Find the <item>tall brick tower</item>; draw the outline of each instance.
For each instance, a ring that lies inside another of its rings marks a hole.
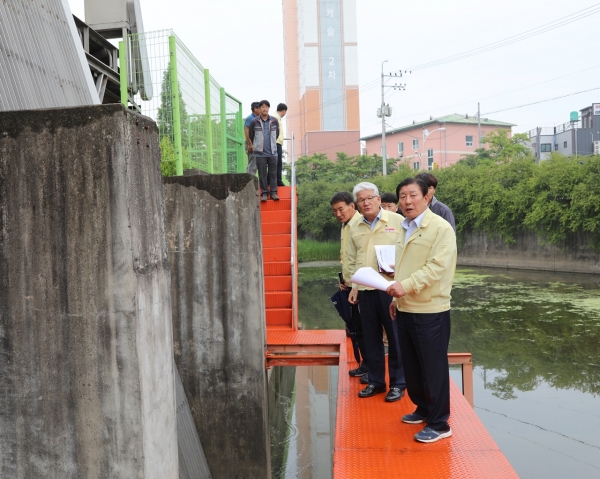
[[[286,98],[288,107],[287,122],[287,134],[294,132],[296,140],[295,148],[296,156],[316,153],[326,153],[332,160],[338,151],[357,156],[360,152],[360,139],[356,10],[356,0],[283,0],[284,40],[286,87]]]

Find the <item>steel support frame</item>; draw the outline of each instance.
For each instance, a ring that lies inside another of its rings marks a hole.
[[[128,87],[127,60],[127,56],[126,41],[119,41],[119,65],[120,87],[120,101],[127,109],[128,105]]]
[[[239,139],[238,151],[237,156],[237,172],[242,173],[246,171],[245,162],[245,150],[244,146],[245,142],[244,129],[244,119],[243,114],[242,105],[243,104],[239,103],[239,110],[236,114],[236,134]]]
[[[246,169],[245,162],[245,152],[244,121],[241,101],[225,91],[225,96],[238,104],[238,111],[235,112],[235,131],[234,136],[227,135],[228,139],[234,142],[236,146],[232,149],[228,149],[227,152],[232,152],[236,154],[237,161],[236,164],[236,173],[244,173]]]
[[[268,344],[266,354],[266,367],[281,366],[331,365],[339,365],[340,352],[340,348],[347,344],[343,343],[341,344]],[[471,353],[448,353],[448,360],[449,364],[460,364],[462,371],[462,393],[469,404],[474,408],[473,379],[473,366]]]
[[[183,153],[182,146],[181,123],[179,96],[179,86],[177,68],[177,43],[175,35],[169,36],[169,52],[170,56],[169,63],[169,69],[171,84],[171,91],[173,134],[173,140],[175,152],[176,172],[176,176],[183,176]]]
[[[213,150],[212,121],[211,105],[210,90],[210,76],[209,69],[205,69],[204,72],[205,99],[206,121],[206,135],[207,155],[208,173],[214,173]]]
[[[228,136],[227,133],[227,124],[226,101],[226,95],[225,90],[222,86],[219,91],[220,95],[220,112],[221,134],[221,145],[222,143],[221,152],[221,173],[228,173],[228,157],[227,140]]]
[[[462,392],[469,404],[474,407],[473,377],[473,372],[472,353],[448,353],[448,360],[449,364],[460,364],[462,373]]]

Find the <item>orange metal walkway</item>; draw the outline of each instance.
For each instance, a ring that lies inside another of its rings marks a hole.
[[[385,403],[383,394],[361,400],[357,395],[362,388],[357,378],[349,378],[348,371],[356,367],[350,342],[343,331],[298,330],[294,312],[297,308],[294,302],[298,264],[291,261],[291,187],[280,187],[278,193],[281,200],[261,203],[267,327],[267,343],[266,366],[287,365],[339,365],[339,371],[333,477],[339,479],[425,478],[430,479],[509,479],[518,477],[481,422],[468,401],[451,381],[451,424],[453,437],[431,444],[417,443],[412,436],[424,426],[403,424],[400,416],[414,411],[415,407],[407,396],[397,403]],[[460,355],[456,355],[455,361],[461,362]]]
[[[412,436],[424,426],[401,423],[401,416],[414,411],[415,407],[407,396],[397,403],[385,403],[383,393],[363,400],[356,395],[363,387],[357,378],[349,378],[348,371],[358,366],[353,358],[351,344],[344,331],[293,331],[273,330],[269,328],[267,332],[267,362],[269,366],[282,365],[339,364],[339,370],[333,477],[337,479],[425,478],[430,479],[518,479],[517,474],[493,440],[470,405],[455,384],[451,380],[451,413],[450,422],[453,432],[453,437],[431,444],[417,443]],[[328,362],[322,362],[322,357],[329,357]]]

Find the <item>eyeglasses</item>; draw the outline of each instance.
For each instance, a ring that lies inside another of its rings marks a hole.
[[[357,201],[358,204],[362,204],[368,201],[370,202],[379,197],[377,196],[370,196],[368,197],[362,198],[358,200]]]

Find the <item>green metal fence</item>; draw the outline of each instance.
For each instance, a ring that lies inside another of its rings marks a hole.
[[[122,103],[131,105],[145,115],[154,119],[158,124],[162,158],[161,169],[165,176],[182,175],[184,170],[197,169],[210,173],[232,173],[245,171],[246,159],[244,147],[243,118],[241,102],[225,91],[170,29],[127,36],[127,42],[120,43],[121,67],[121,84],[127,84],[127,90],[121,89]],[[142,70],[146,72],[145,78],[141,78],[137,72]],[[122,54],[126,48],[126,57]]]

